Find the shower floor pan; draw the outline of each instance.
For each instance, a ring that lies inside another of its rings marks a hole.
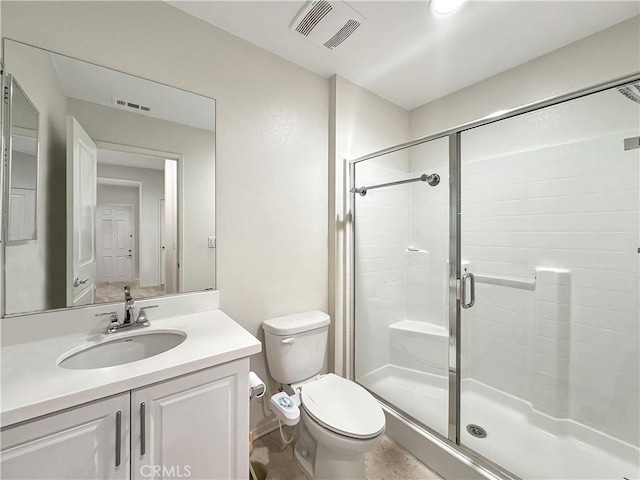
[[[469,379],[464,379],[462,383],[461,412],[461,433],[462,443],[476,452],[524,479],[614,479],[640,479],[640,449],[585,426],[569,420],[558,421],[545,416],[537,419],[541,414],[533,412],[527,402]],[[359,382],[391,404],[445,436],[447,432],[448,395],[446,378],[391,365],[387,365],[361,377]],[[470,424],[480,425],[487,433],[486,438],[477,438],[468,433],[465,427]],[[548,428],[542,428],[540,420],[544,421]]]

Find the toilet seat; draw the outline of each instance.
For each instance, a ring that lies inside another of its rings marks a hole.
[[[375,437],[383,432],[385,428],[385,418],[383,410],[376,400],[362,387],[355,383],[333,374],[327,374],[321,378],[302,385],[301,392],[301,401],[304,409],[314,420],[326,428],[338,434],[357,439],[367,439]]]

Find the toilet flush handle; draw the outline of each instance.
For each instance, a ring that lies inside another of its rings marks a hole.
[[[285,338],[281,340],[281,343],[287,345],[293,345],[291,344],[295,343],[295,338],[289,337],[290,338]]]

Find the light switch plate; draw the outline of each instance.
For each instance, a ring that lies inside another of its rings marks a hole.
[[[208,239],[208,247],[211,248],[216,248],[216,238],[212,236],[209,236]]]

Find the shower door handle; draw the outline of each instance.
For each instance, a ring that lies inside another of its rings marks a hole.
[[[472,307],[475,303],[475,276],[471,273],[465,273],[461,279],[461,288],[460,297],[461,307],[464,309],[468,309]],[[470,299],[468,303],[466,302],[467,292],[467,280],[469,280],[470,294]]]

